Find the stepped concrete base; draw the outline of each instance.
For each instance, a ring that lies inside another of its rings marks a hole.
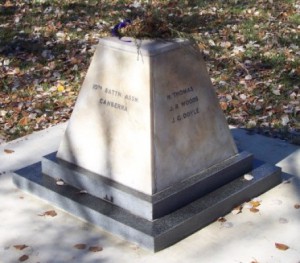
[[[14,182],[19,188],[38,196],[76,216],[100,227],[131,242],[135,243],[154,252],[165,248],[179,241],[231,211],[234,207],[259,195],[281,182],[281,169],[270,165],[254,162],[254,169],[250,172],[253,177],[250,181],[245,180],[243,175],[175,211],[157,219],[152,221],[133,214],[128,211],[98,197],[96,197],[88,193],[82,194],[79,189],[69,185],[57,185],[56,180],[49,176],[42,173],[41,162],[16,171],[13,176]]]
[[[96,197],[103,199],[129,211],[131,213],[149,220],[153,220],[166,215],[182,207],[227,183],[251,171],[252,167],[253,158],[252,154],[246,152],[242,152],[204,171],[186,179],[168,188],[153,195],[148,195],[99,175],[91,172],[85,169],[64,161],[56,157],[56,152],[46,156],[42,159],[42,173],[47,175],[55,179],[61,179],[68,184],[76,188],[89,191],[87,192]]]

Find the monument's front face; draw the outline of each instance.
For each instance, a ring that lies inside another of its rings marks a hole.
[[[74,109],[67,131],[61,144],[57,156],[62,159],[141,192],[151,195],[229,158],[234,156],[237,152],[224,117],[221,111],[202,58],[189,45],[167,42],[143,41],[141,45],[134,42],[123,42],[117,39],[105,39],[100,42],[93,59]]]
[[[123,184],[147,193],[152,193],[151,141],[150,94],[150,57],[142,57],[138,58],[136,46],[133,52],[122,52],[118,49],[105,46],[98,46],[84,82],[66,133],[58,152],[58,157],[79,166]]]

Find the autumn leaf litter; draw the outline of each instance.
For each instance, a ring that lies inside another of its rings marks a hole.
[[[300,97],[299,85],[300,81],[299,42],[300,20],[299,15],[300,1],[281,1],[265,0],[244,2],[245,1],[203,1],[197,5],[189,5],[184,1],[172,2],[152,1],[153,8],[167,24],[179,32],[188,33],[194,38],[202,51],[222,108],[229,123],[266,135],[288,140],[294,143],[299,143]],[[69,119],[77,96],[99,38],[108,35],[111,28],[121,20],[144,8],[143,4],[132,1],[112,1],[101,3],[95,0],[84,3],[80,1],[42,1],[43,3],[16,0],[0,3],[0,31],[2,38],[0,46],[0,125],[0,140],[11,140],[32,132],[50,127]]]

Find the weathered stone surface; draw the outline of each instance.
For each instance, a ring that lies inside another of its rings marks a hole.
[[[57,157],[136,190],[149,195],[154,194],[171,186],[237,154],[236,146],[233,141],[224,117],[219,107],[218,102],[204,63],[200,55],[185,42],[162,42],[156,41],[124,42],[114,38],[101,40],[93,58],[66,132],[58,151]]]

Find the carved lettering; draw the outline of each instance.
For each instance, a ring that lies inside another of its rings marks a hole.
[[[194,97],[193,97],[189,99],[182,102],[181,103],[182,106],[187,106],[193,103],[198,102],[198,97],[196,96]]]
[[[98,90],[96,89],[102,90],[102,86],[97,84],[94,84],[93,87],[93,89]]]
[[[178,96],[180,96],[194,91],[193,87],[188,87],[190,88],[181,89],[183,90],[176,91],[172,93],[173,97],[176,98]]]
[[[111,101],[107,100],[103,98],[100,98],[99,103],[106,106],[114,108],[119,110],[126,111],[127,111],[127,106]]]
[[[171,118],[171,122],[174,123],[190,118],[200,113],[199,108],[197,105],[199,101],[199,99],[195,92],[194,88],[191,85],[190,87],[178,90],[173,92],[166,95],[167,103],[168,103],[169,111],[170,112],[174,114]]]
[[[135,97],[131,95],[125,95],[125,99],[130,101],[137,102],[138,102],[138,98]]]
[[[97,84],[93,84],[92,88],[95,90],[99,90],[102,97],[100,97],[99,102],[102,105],[123,111],[128,111],[127,105],[126,101],[138,103],[140,101],[137,97],[130,94],[123,94],[120,91],[108,88],[103,88],[101,85]],[[121,98],[123,102],[116,102],[114,98]],[[110,98],[110,97],[115,97],[111,99]]]
[[[105,94],[106,93],[113,96],[121,97],[122,96],[121,92],[111,89],[106,88],[105,90]]]
[[[183,112],[183,116],[184,120],[186,118],[188,118],[197,114],[200,113],[199,110],[198,106],[197,108],[184,113]]]

